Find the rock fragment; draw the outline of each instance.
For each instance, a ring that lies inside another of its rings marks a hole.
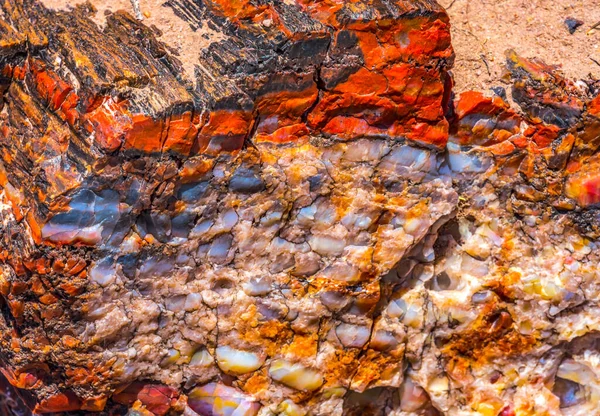
[[[447,14],[434,1],[382,0],[253,2],[170,0],[164,4],[193,29],[207,24],[222,36],[202,51],[192,80],[159,33],[122,10],[109,15],[103,29],[94,23],[90,4],[64,11],[50,9],[33,0],[9,0],[2,3],[0,52],[3,96],[0,129],[0,410],[8,415],[92,413],[142,415],[341,415],[532,414],[589,413],[598,408],[598,331],[597,244],[599,223],[598,161],[600,106],[597,84],[567,81],[556,67],[508,53],[518,111],[501,96],[468,91],[451,101],[452,52]]]
[[[578,28],[582,26],[584,23],[583,21],[572,17],[567,17],[564,22],[570,34],[574,34]]]

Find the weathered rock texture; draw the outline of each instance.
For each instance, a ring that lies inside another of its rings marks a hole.
[[[192,75],[155,28],[145,26],[124,11],[108,15],[104,27],[96,25],[91,5],[58,12],[32,0],[6,0],[2,5],[0,48],[3,99],[0,126],[0,365],[3,415],[31,413],[129,415],[494,415],[594,414],[600,399],[600,352],[596,334],[600,326],[597,239],[600,234],[600,158],[600,100],[595,83],[571,83],[553,67],[507,55],[514,82],[513,95],[523,110],[517,113],[500,97],[468,92],[451,101],[452,52],[447,14],[432,0],[214,1],[170,0],[163,5],[196,30],[206,26],[219,35],[202,50]]]

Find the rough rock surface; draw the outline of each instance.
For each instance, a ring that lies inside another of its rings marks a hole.
[[[66,414],[227,416],[276,415],[594,415],[600,399],[600,321],[597,242],[600,235],[600,97],[595,82],[570,82],[555,68],[508,53],[507,59],[514,81],[512,95],[523,111],[517,113],[500,97],[470,91],[452,99],[452,51],[447,13],[432,0],[167,1],[163,6],[195,30],[207,25],[215,36],[200,52],[192,74],[154,26],[149,28],[124,11],[107,14],[104,26],[97,25],[91,4],[57,11],[32,0],[4,0],[0,22],[2,110],[0,118],[0,382],[2,415]]]

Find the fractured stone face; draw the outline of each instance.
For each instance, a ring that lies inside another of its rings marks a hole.
[[[453,58],[446,13],[435,2],[402,0],[233,2],[170,0],[163,5],[194,30],[207,26],[220,36],[202,50],[192,75],[155,28],[147,27],[122,10],[107,16],[104,27],[96,25],[91,4],[56,11],[32,0],[8,0],[2,4],[1,39],[3,107],[0,130],[0,367],[0,410],[9,415],[36,413],[160,415],[292,415],[580,414],[597,408],[596,292],[598,220],[597,157],[600,111],[597,84],[566,81],[556,68],[508,54],[519,113],[499,97],[469,91],[452,101],[450,70]]]

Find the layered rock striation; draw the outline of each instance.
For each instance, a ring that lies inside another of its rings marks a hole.
[[[555,68],[508,53],[516,110],[501,96],[470,92],[452,98],[452,51],[447,13],[432,0],[219,1],[168,0],[163,6],[197,33],[209,29],[213,35],[192,63],[160,38],[162,33],[122,11],[109,13],[101,26],[90,3],[59,11],[32,0],[4,0],[0,25],[2,110],[0,114],[0,318],[0,411],[7,415],[62,414],[229,416],[278,415],[531,415],[588,414],[598,408],[600,370],[597,265],[600,106],[597,82],[570,82]]]

